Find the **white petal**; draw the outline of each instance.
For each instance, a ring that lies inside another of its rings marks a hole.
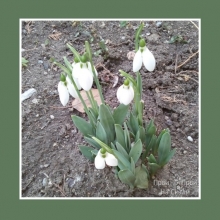
[[[115,157],[115,156],[107,152],[106,153],[105,161],[108,166],[117,166],[118,165],[118,161]]]
[[[91,72],[93,77],[93,74],[91,64],[92,63],[88,62],[88,68]],[[97,77],[98,75],[98,73],[95,67],[94,67],[96,75]]]
[[[104,169],[105,167],[105,159],[98,153],[96,157],[95,156],[95,161],[94,161],[96,169]]]
[[[148,49],[147,47],[143,52],[142,55],[143,62],[145,67],[148,71],[153,71],[155,69],[155,65],[156,63],[155,59],[153,55]]]
[[[79,65],[82,63],[78,62],[80,63],[76,63],[73,67],[72,72],[72,77],[74,78],[78,78],[79,75],[81,70],[81,66]]]
[[[133,64],[133,72],[135,72],[139,71],[142,65],[142,55],[140,50],[138,50],[135,55],[134,57]]]
[[[79,91],[80,90],[82,89],[79,83],[77,78],[73,78],[76,85]]]
[[[120,103],[125,104],[123,105],[127,105],[130,104],[134,97],[134,91],[132,86],[129,86],[129,89],[128,86],[121,85],[123,86],[120,86],[117,92],[117,97]]]
[[[80,73],[78,77],[78,81],[80,85],[85,91],[89,91],[91,89],[93,82],[93,78],[90,71],[86,68],[82,68]]]
[[[78,95],[76,91],[74,86],[68,76],[66,78],[67,84],[67,88],[72,97],[77,98],[78,98]]]
[[[66,106],[67,102],[68,104],[69,98],[69,93],[67,88],[64,84],[64,83],[60,81],[58,84],[58,91],[60,100],[63,106]]]

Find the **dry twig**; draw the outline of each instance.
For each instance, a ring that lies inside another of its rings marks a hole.
[[[186,60],[181,64],[178,66],[176,67],[179,68],[189,61],[192,57],[193,57],[198,53],[200,52],[198,51],[192,55]]]
[[[199,31],[199,27],[192,21],[189,21],[196,27]]]

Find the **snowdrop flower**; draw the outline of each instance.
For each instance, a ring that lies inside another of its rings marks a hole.
[[[91,69],[91,65],[90,62],[86,62],[86,60],[85,56],[82,56],[82,62],[78,62],[73,64],[73,66],[72,75],[76,83],[78,88],[82,88],[86,91],[89,91],[91,89],[93,82],[93,74]],[[96,72],[97,74],[97,71]]]
[[[58,91],[60,100],[63,106],[66,106],[67,102],[68,104],[69,98],[69,94],[75,98],[78,98],[78,95],[71,81],[68,76],[66,77],[62,74],[60,78],[61,80],[58,84]]]
[[[95,158],[95,165],[96,169],[104,169],[105,167],[105,163],[109,166],[116,166],[118,165],[118,161],[115,157],[115,156],[107,152],[106,151],[106,150],[102,148],[102,149],[99,150],[97,156]]]
[[[130,104],[134,97],[134,91],[132,85],[129,85],[129,80],[125,80],[123,85],[120,86],[117,91],[117,97],[120,103],[125,104],[123,105],[127,105]]]
[[[138,72],[140,69],[143,63],[146,69],[151,72],[152,71],[155,69],[155,65],[156,63],[155,59],[153,55],[146,46],[144,39],[141,39],[139,45],[139,49],[136,53],[133,62],[133,72]]]

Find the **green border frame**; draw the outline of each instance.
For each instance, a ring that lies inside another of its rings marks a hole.
[[[218,14],[217,0],[212,0],[208,2],[194,1],[187,0],[178,2],[173,0],[168,2],[143,1],[137,0],[132,2],[115,0],[107,1],[72,2],[64,0],[62,1],[16,1],[8,0],[1,4],[1,42],[1,63],[3,64],[1,70],[1,86],[0,88],[2,97],[1,110],[1,132],[2,132],[0,153],[1,157],[0,163],[1,175],[1,204],[0,219],[12,220],[13,219],[54,219],[77,218],[83,219],[102,218],[108,219],[117,218],[147,218],[190,219],[195,218],[206,219],[212,215],[218,210],[218,202],[217,198],[219,178],[217,166],[219,149],[218,144],[213,140],[218,130],[214,123],[218,118],[218,114],[214,112],[219,110],[214,94],[218,94],[219,70],[215,70],[215,64],[218,63],[217,45],[219,44],[218,21],[219,21]],[[130,201],[124,200],[105,201],[65,200],[54,201],[48,200],[41,201],[19,200],[19,82],[19,64],[18,60],[19,54],[19,18],[147,18],[201,18],[202,32],[202,45],[201,52],[202,62],[201,66],[202,74],[201,78],[202,82],[201,91],[201,106],[202,128],[201,132],[202,164],[202,200],[180,201],[167,200],[163,201],[153,200],[134,200]]]

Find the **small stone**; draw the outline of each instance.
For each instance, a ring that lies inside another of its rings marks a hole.
[[[167,116],[165,116],[165,120],[169,120],[169,117]]]
[[[187,137],[188,141],[193,142],[193,138],[190,136]]]
[[[148,36],[150,36],[152,34],[149,32],[145,34]]]
[[[48,178],[44,178],[42,182],[43,186],[47,186],[48,184]]]
[[[186,154],[187,152],[188,151],[183,151],[183,154]]]
[[[45,164],[44,167],[46,168],[51,164]]]
[[[54,147],[58,146],[57,143],[54,143],[53,146]]]
[[[162,22],[161,21],[157,21],[159,22],[156,22],[156,25],[158,28],[162,26]]]
[[[44,71],[44,75],[47,75],[49,73],[45,72]]]
[[[124,40],[125,40],[125,36],[122,36],[121,39]]]
[[[50,118],[52,119],[56,118],[52,115],[50,115]]]
[[[41,64],[44,62],[42,60],[38,60],[38,63]]]
[[[39,114],[37,114],[36,117],[39,117]]]
[[[35,98],[35,99],[32,100],[32,103],[37,104],[38,104],[39,100]]]

